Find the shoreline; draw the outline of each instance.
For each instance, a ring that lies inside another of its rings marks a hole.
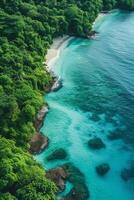
[[[53,39],[53,43],[51,44],[49,50],[48,48],[47,54],[43,63],[44,67],[53,78],[53,83],[50,87],[48,91],[48,93],[54,91],[56,91],[62,87],[62,82],[61,78],[56,76],[54,71],[54,67],[56,63],[57,60],[59,59],[61,51],[69,42],[75,38],[74,36],[65,35]],[[43,121],[49,111],[49,109],[48,105],[43,105],[42,107],[37,114],[37,117],[34,123],[35,129],[36,131],[30,141],[30,151],[33,155],[41,153],[45,148],[47,148],[49,142],[49,138],[48,138],[40,132],[40,129],[43,124]],[[99,13],[92,26],[93,28],[95,24],[95,23],[106,15],[105,13]],[[90,39],[92,39],[91,37]]]
[[[94,27],[95,24],[109,13],[109,12],[106,13],[100,12],[93,23],[92,27]]]
[[[50,87],[48,91],[48,93],[52,91],[56,91],[62,87],[62,83],[59,76],[57,78],[53,70],[54,66],[60,55],[62,48],[64,48],[69,42],[71,40],[74,38],[67,35],[64,35],[66,36],[56,38],[54,39],[52,44],[48,50],[47,54],[43,63],[44,67],[53,78],[53,83]],[[35,130],[36,130],[30,141],[30,146],[29,150],[32,155],[39,154],[48,147],[49,142],[49,138],[48,138],[40,132],[40,128],[42,127],[43,123],[43,121],[49,111],[49,106],[44,104],[38,112],[37,115],[36,119],[34,123]]]
[[[54,66],[60,55],[62,48],[64,48],[69,42],[70,41],[76,37],[73,36],[66,35],[58,37],[57,37],[53,39],[53,43],[51,44],[49,50],[48,48],[47,54],[45,58],[45,61],[43,63],[44,66],[51,75],[54,76],[54,72],[53,70]],[[99,13],[92,25],[93,28],[95,24],[101,19],[109,13]],[[89,39],[91,39],[90,37]]]
[[[48,48],[47,54],[43,63],[44,67],[52,77],[53,79],[53,83],[51,87],[49,88],[48,93],[54,91],[56,91],[62,87],[62,83],[60,77],[58,77],[55,75],[54,68],[56,63],[60,56],[61,51],[64,49],[71,40],[75,38],[67,35],[62,36],[64,37],[58,37],[54,39],[53,38],[53,42],[49,49]],[[34,124],[35,124],[36,133],[35,133],[31,139],[32,149],[30,152],[33,154],[31,155],[39,154],[47,148],[49,144],[49,138],[40,132],[40,128],[42,127],[44,119],[49,111],[49,108],[47,104],[47,106],[43,105],[41,109],[37,114],[37,117]],[[97,17],[92,26],[94,29],[94,26],[98,20],[99,20],[105,16],[107,14],[100,13]],[[49,170],[48,173],[52,171],[52,175],[57,177],[58,176],[60,175],[58,171],[57,174],[53,173],[53,171]],[[65,187],[65,180],[63,182],[62,178],[61,180],[57,179],[62,182]],[[50,180],[54,181],[53,179],[49,177],[50,179]],[[73,192],[73,190],[69,191],[72,192]],[[64,191],[65,188],[62,190]],[[60,169],[63,170],[63,168]],[[91,39],[93,38],[88,38]],[[56,184],[57,186],[57,183]]]
[[[67,35],[63,35],[65,36],[55,38],[54,40],[53,38],[53,42],[48,51],[46,56],[46,60],[43,64],[45,65],[45,68],[50,74],[54,79],[53,78],[53,83],[49,91],[49,92],[54,91],[55,91],[59,90],[62,86],[62,81],[60,77],[57,77],[54,71],[54,68],[56,63],[60,56],[61,50],[64,49],[65,46],[73,39],[75,38]]]
[[[53,38],[53,42],[52,44],[48,50],[46,57],[45,62],[42,63],[46,66],[45,67],[49,73],[53,76],[54,74],[52,73],[54,73],[53,69],[55,64],[59,57],[62,49],[63,48],[70,42],[68,41],[70,41],[75,37],[67,36],[69,35],[65,35],[62,37],[58,37],[54,39]]]

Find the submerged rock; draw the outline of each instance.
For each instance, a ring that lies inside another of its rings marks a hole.
[[[96,167],[96,171],[100,176],[104,176],[107,172],[108,174],[108,172],[110,169],[110,168],[109,164],[105,163],[103,163],[97,166]]]
[[[100,117],[96,114],[95,113],[91,116],[90,120],[91,118],[91,120],[96,122],[100,120]]]
[[[46,173],[46,177],[54,182],[58,188],[58,192],[62,192],[65,188],[65,183],[66,181],[70,182],[73,186],[73,187],[66,196],[62,197],[58,197],[61,199],[68,200],[86,200],[88,199],[90,195],[87,187],[85,182],[85,178],[83,174],[74,166],[70,163],[69,163],[60,167],[53,169],[47,171]]]
[[[131,167],[128,169],[126,169],[126,168],[122,170],[121,175],[122,179],[125,181],[127,181],[131,179],[134,179],[134,166],[132,167]]]
[[[88,190],[85,190],[84,186],[83,188],[80,187],[76,188],[74,187],[64,199],[65,200],[87,200],[89,196],[88,195]]]
[[[106,146],[100,138],[96,137],[91,139],[88,141],[88,146],[93,149],[99,149],[107,147]]]
[[[96,35],[96,34],[100,33],[94,30],[90,32],[87,37],[91,39],[94,39]]]
[[[67,154],[65,150],[61,148],[56,150],[51,154],[47,157],[48,162],[49,161],[59,159],[65,159],[67,156]]]
[[[121,130],[116,130],[116,132],[112,132],[107,136],[109,140],[115,140],[122,139],[124,135],[124,132],[120,131]]]
[[[65,171],[62,167],[59,167],[59,168],[48,170],[46,173],[46,177],[51,180],[55,183],[59,190],[59,192],[63,191],[65,188],[65,181],[67,177],[67,175]]]
[[[36,133],[32,138],[30,142],[30,152],[33,154],[38,154],[42,152],[46,147],[47,149],[48,143],[48,137],[45,136],[39,133]]]
[[[85,182],[85,178],[83,174],[78,170],[80,169],[78,169],[70,163],[65,165],[64,164],[63,168],[65,171],[67,175],[67,180],[73,184],[73,188],[71,190],[66,196],[66,197],[63,198],[66,200],[86,200],[88,199],[90,195],[87,187]]]

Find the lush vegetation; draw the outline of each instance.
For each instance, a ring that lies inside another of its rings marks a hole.
[[[3,200],[13,200],[17,199],[22,200],[53,200],[55,199],[55,195],[56,189],[54,184],[53,184],[45,178],[45,174],[43,168],[42,170],[38,164],[34,161],[30,155],[20,149],[20,148],[16,147],[13,141],[5,139],[6,138],[1,138],[0,141],[0,159],[1,157],[0,166],[0,199]]]
[[[0,178],[0,198],[3,200],[21,199],[26,200],[41,199],[43,200],[54,199],[55,188],[53,184],[46,180],[43,174],[44,173],[38,164],[25,152],[28,148],[28,143],[33,134],[35,133],[34,122],[36,118],[36,114],[43,104],[43,95],[48,89],[52,83],[52,79],[42,64],[48,49],[54,37],[66,34],[85,37],[89,34],[92,28],[92,24],[98,14],[102,10],[109,10],[113,8],[119,7],[131,10],[134,10],[134,0],[59,0],[0,0],[0,135],[2,136],[0,139]],[[23,152],[20,148],[23,148]]]
[[[127,10],[134,10],[134,0],[103,0],[103,10],[110,10],[114,8],[119,8]]]
[[[117,0],[117,6],[120,8],[132,11],[134,11],[134,0]]]

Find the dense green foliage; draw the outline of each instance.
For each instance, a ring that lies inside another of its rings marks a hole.
[[[111,10],[111,9],[116,7],[117,1],[115,0],[103,0],[103,10]]]
[[[36,118],[36,114],[43,104],[43,95],[48,89],[52,83],[52,79],[42,64],[48,49],[54,37],[66,34],[85,37],[89,34],[92,28],[92,24],[98,14],[102,10],[109,10],[113,8],[119,7],[131,10],[134,10],[134,0],[50,0],[0,0],[0,135],[5,138],[0,138],[0,156],[1,160],[0,165],[0,199],[5,200],[24,199],[22,200],[50,199],[54,199],[55,187],[46,180],[40,167],[29,155],[16,147],[14,146],[16,145],[24,149],[28,149],[28,143],[35,131],[34,125],[33,124]]]
[[[103,0],[103,10],[110,10],[114,8],[119,8],[127,10],[134,10],[134,0]]]
[[[125,9],[132,11],[134,11],[134,0],[118,0],[117,2],[117,6],[120,8]]]
[[[40,168],[40,166],[33,160],[31,156],[15,146],[13,141],[5,139],[6,138],[1,138],[0,141],[0,159],[1,157],[0,164],[0,199],[3,200],[9,199],[10,200],[14,199],[25,200],[40,200],[38,199],[47,200],[54,200],[55,198],[55,194],[56,190],[55,186],[51,182],[46,179],[44,174],[44,170]]]

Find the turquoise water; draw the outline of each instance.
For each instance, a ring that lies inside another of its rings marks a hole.
[[[129,167],[134,161],[134,13],[115,11],[100,19],[95,25],[95,28],[99,33],[95,40],[79,39],[72,40],[63,50],[60,57],[55,66],[54,70],[56,74],[62,77],[63,81],[63,88],[56,92],[49,93],[46,98],[50,108],[49,112],[45,120],[41,131],[50,138],[50,144],[48,148],[41,154],[35,157],[47,170],[69,162],[73,163],[85,176],[86,184],[90,192],[91,200],[134,200],[134,178],[126,182],[120,176],[122,170]],[[46,157],[55,150],[63,147],[67,151],[68,156],[65,160],[47,161]],[[100,137],[106,145],[106,149],[96,150],[92,150],[87,146],[88,140],[95,136]],[[110,164],[111,169],[104,177],[100,177],[95,170],[95,166],[105,161]],[[123,132],[123,137],[117,140],[109,140],[107,136],[112,132],[119,132]],[[72,187],[71,183],[68,183],[63,195],[68,192]]]

